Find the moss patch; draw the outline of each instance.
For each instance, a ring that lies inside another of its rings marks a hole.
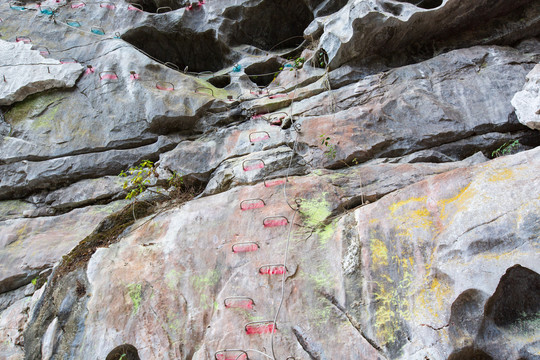
[[[6,122],[10,123],[12,126],[26,119],[36,117],[38,118],[34,126],[39,128],[47,125],[54,117],[58,108],[58,104],[65,96],[62,92],[54,91],[48,91],[37,94],[31,95],[24,100],[14,105],[5,115]],[[51,112],[46,110],[53,105],[55,105]]]
[[[133,310],[132,313],[134,314],[137,312],[141,302],[142,296],[142,285],[137,283],[132,283],[134,284],[129,284],[127,285],[128,295],[130,298],[133,306]]]
[[[149,215],[154,208],[147,203],[138,202],[127,205],[120,211],[105,218],[94,232],[81,241],[78,246],[73,249],[70,253],[64,256],[60,264],[53,280],[78,268],[86,264],[97,248],[103,247],[107,247],[117,242],[119,236],[126,228],[134,223],[134,215],[139,218]]]

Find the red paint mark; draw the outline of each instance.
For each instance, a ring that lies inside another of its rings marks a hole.
[[[85,70],[85,74],[87,75],[91,74],[95,72],[95,69],[93,67],[89,67]]]
[[[256,244],[240,244],[238,245],[233,245],[232,248],[233,253],[250,252],[257,251],[259,248],[260,247]]]
[[[244,167],[244,171],[250,171],[258,169],[260,169],[264,168],[264,163],[260,162],[254,165],[249,165]]]
[[[259,269],[259,273],[263,275],[280,275],[286,273],[286,268],[282,265],[277,265],[273,266],[266,266],[262,267]]]
[[[265,182],[265,187],[270,187],[283,184],[287,181],[284,179],[279,179],[277,180],[273,180]]]
[[[231,300],[224,306],[227,308],[238,308],[249,309],[253,309],[253,301],[249,299],[238,299],[236,300]]]
[[[100,75],[100,80],[118,80],[118,76],[115,74],[109,73],[111,74],[104,74]]]
[[[75,9],[76,8],[81,8],[85,6],[85,3],[78,3],[74,4],[71,4],[71,8]]]
[[[144,11],[132,5],[128,5],[128,10],[136,11],[141,12],[142,12]]]
[[[288,95],[286,94],[277,94],[269,96],[269,99],[280,98],[284,97],[288,97]]]
[[[288,224],[288,220],[285,218],[281,219],[269,219],[264,221],[263,223],[264,227],[273,227],[284,226]]]
[[[105,8],[113,10],[115,9],[115,5],[113,4],[102,4],[104,3],[100,4],[100,5],[101,8]]]
[[[41,50],[40,53],[41,56],[45,57],[49,55],[50,55],[48,51],[46,50]]]
[[[245,204],[241,204],[241,210],[249,210],[254,209],[261,208],[265,206],[264,202],[259,200],[259,201],[247,203]]]
[[[258,334],[271,333],[276,331],[277,329],[274,328],[274,324],[272,323],[262,323],[264,324],[259,324],[247,325],[245,329],[246,333],[249,335],[254,334]]]
[[[130,79],[133,80],[139,80],[139,74],[135,73],[131,73],[133,74],[130,74]]]
[[[251,139],[251,142],[257,142],[265,140],[270,138],[270,136],[268,135],[265,135]]]

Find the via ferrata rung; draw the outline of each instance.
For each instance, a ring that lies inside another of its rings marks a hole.
[[[259,198],[254,198],[256,199],[249,199],[241,201],[240,205],[240,209],[244,211],[246,210],[250,210],[264,207],[266,205],[264,201],[265,200],[263,200]]]
[[[279,329],[277,329],[277,325],[271,320],[268,320],[264,321],[260,321],[250,322],[245,325],[245,330],[246,334],[250,335],[253,334],[262,334],[275,332]]]
[[[256,251],[260,248],[259,244],[255,242],[244,242],[240,243],[237,243],[232,245],[232,252],[235,253],[251,252]]]
[[[259,267],[258,273],[262,275],[280,275],[285,273],[288,271],[286,267],[282,264],[270,264]]]
[[[263,226],[266,227],[273,227],[284,226],[288,224],[290,224],[289,223],[288,219],[284,216],[273,216],[271,217],[267,217],[263,219]]]
[[[249,134],[249,139],[252,144],[253,144],[256,142],[264,141],[265,140],[270,139],[270,136],[268,132],[264,131],[257,131]]]
[[[238,349],[226,349],[222,350],[219,350],[215,352],[214,357],[215,360],[249,360],[249,358],[248,354],[244,350]]]
[[[256,159],[252,160],[246,160],[242,162],[242,169],[247,172],[248,171],[250,171],[264,168],[265,166],[265,164],[263,160],[261,159]]]
[[[255,304],[253,299],[249,297],[241,296],[231,296],[233,297],[228,297],[224,299],[224,304],[225,308],[235,308],[252,309]]]

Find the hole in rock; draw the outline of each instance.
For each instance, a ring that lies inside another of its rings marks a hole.
[[[381,4],[384,11],[388,12],[395,16],[397,16],[401,15],[403,9],[403,5],[399,4],[394,4],[386,2],[385,2]]]
[[[534,320],[540,311],[540,275],[529,269],[519,265],[515,265],[507,270],[501,279],[494,294],[490,298],[486,304],[485,309],[485,317],[493,319],[494,323],[498,326],[506,326],[529,320]]]
[[[245,68],[244,72],[249,76],[250,80],[256,84],[261,87],[265,87],[269,85],[273,80],[276,75],[280,70],[282,66],[275,58],[272,58],[262,63],[256,63],[249,66]]]
[[[127,31],[121,38],[128,42],[164,63],[168,62],[177,66],[180,70],[184,70],[187,65],[189,72],[217,71],[227,66],[231,63],[227,57],[229,50],[225,45],[215,39],[215,35],[213,30],[209,30],[203,33],[196,33],[190,30],[184,29],[178,29],[169,33],[162,32],[152,27],[145,26]]]
[[[438,7],[442,5],[443,1],[444,0],[402,0],[399,2],[405,2],[410,3],[418,7],[425,9],[433,9]]]
[[[482,350],[471,347],[467,347],[457,352],[452,353],[448,359],[449,360],[492,360],[494,359],[483,351]]]
[[[128,344],[124,344],[115,348],[107,355],[106,360],[140,360],[137,349],[132,345]]]
[[[185,7],[189,1],[181,0],[130,0],[129,3],[136,4],[140,6],[144,12],[157,13],[159,8],[163,9],[168,8],[174,10]],[[159,13],[166,12],[164,11],[160,11]]]
[[[314,18],[313,14],[303,1],[279,0],[264,0],[256,6],[243,8],[242,15],[237,9],[232,15],[242,19],[231,27],[231,32],[232,42],[238,44],[248,44],[264,50],[278,50],[292,48],[296,47],[303,42],[303,34],[304,30],[311,22]]]
[[[222,75],[216,76],[215,77],[208,79],[208,82],[214,86],[218,88],[223,88],[230,84],[231,82],[231,80],[230,75],[226,74]]]

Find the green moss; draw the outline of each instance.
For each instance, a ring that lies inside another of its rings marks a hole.
[[[321,197],[317,199],[302,199],[300,211],[304,218],[305,225],[316,229],[315,231],[319,236],[320,243],[323,245],[333,236],[337,223],[334,221],[327,225],[323,224],[331,214],[330,206],[329,202],[325,199],[326,193],[322,193]]]
[[[326,201],[325,197],[328,193],[322,193],[321,198],[315,199],[302,199],[300,213],[305,216],[304,220],[306,224],[312,227],[316,227],[331,215],[330,204]]]
[[[215,286],[219,280],[220,276],[219,272],[216,270],[208,270],[206,274],[205,275],[195,276],[192,277],[192,283],[194,288],[199,291],[203,291],[208,288],[211,287]]]
[[[65,97],[63,93],[55,91],[49,91],[31,95],[24,100],[15,104],[5,115],[5,120],[12,125],[15,125],[26,119],[37,117],[36,127],[42,127],[49,123],[53,119],[58,110],[58,106],[56,103],[53,110],[46,109],[56,102],[58,102]]]
[[[206,81],[201,79],[193,79],[197,82],[198,86],[205,87],[213,90],[213,96],[218,99],[225,100],[230,93],[224,89],[218,88]],[[201,92],[206,92],[202,90],[201,90]],[[210,95],[210,93],[208,90],[208,94]]]
[[[137,218],[143,217],[151,213],[153,207],[144,202],[137,202],[123,207],[122,210],[109,216],[102,221],[95,231],[84,239],[68,254],[63,257],[53,280],[57,279],[63,275],[83,266],[85,266],[98,247],[107,247],[119,240],[119,236],[126,228],[134,223],[134,213]]]
[[[127,287],[128,291],[128,295],[130,298],[133,305],[133,309],[132,313],[134,314],[137,312],[141,302],[142,298],[142,285],[137,283],[132,283],[134,284],[128,284]]]

